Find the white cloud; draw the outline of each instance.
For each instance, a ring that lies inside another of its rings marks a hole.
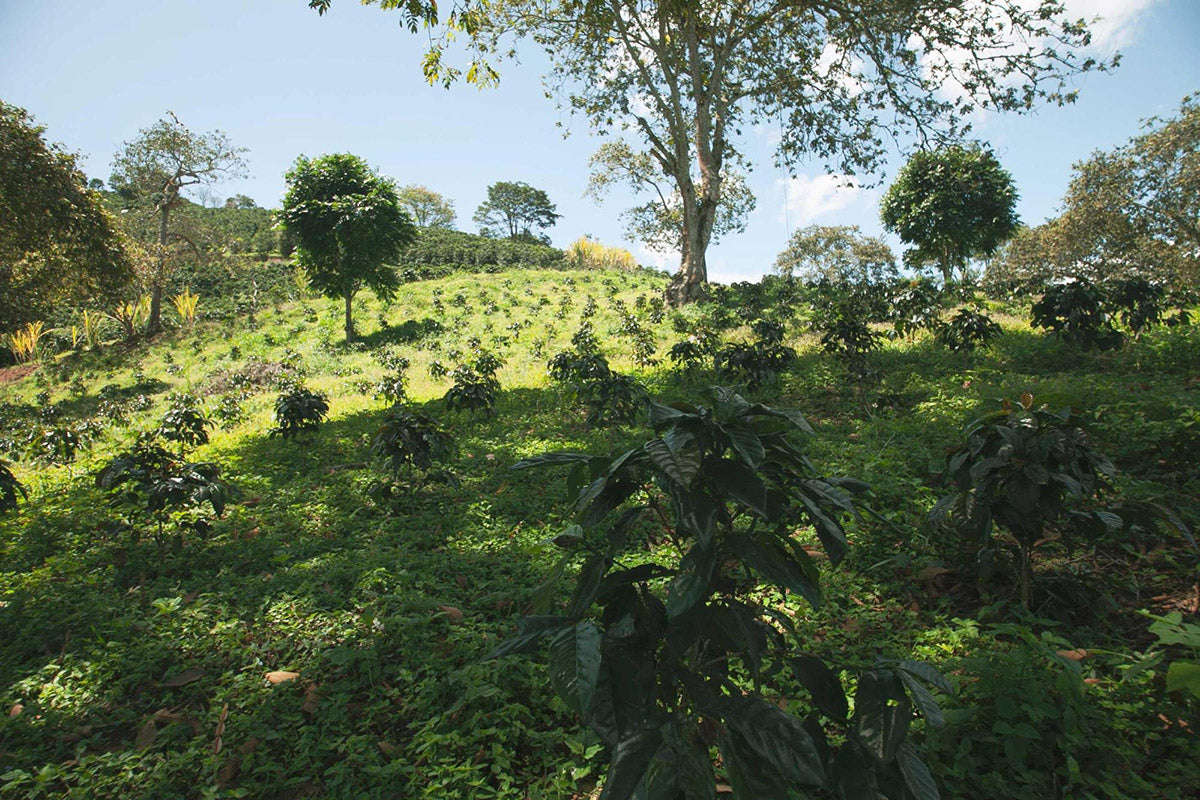
[[[780,221],[786,220],[792,228],[799,228],[812,223],[817,217],[838,211],[850,205],[862,195],[863,189],[854,179],[846,176],[822,174],[815,177],[799,175],[775,182],[784,192],[784,203],[780,215]]]
[[[679,267],[681,255],[678,251],[670,250],[658,250],[650,248],[644,244],[640,244],[636,248],[635,254],[639,264],[661,270],[676,271]]]
[[[1129,45],[1135,37],[1140,17],[1159,0],[1066,0],[1065,5],[1068,16],[1090,20],[1100,16],[1100,21],[1091,25],[1093,37],[1091,49],[1103,54]]]

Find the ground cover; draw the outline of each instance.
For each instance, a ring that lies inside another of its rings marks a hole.
[[[551,449],[609,453],[645,438],[640,424],[592,426],[571,392],[548,379],[546,366],[587,320],[614,370],[635,375],[663,400],[699,399],[719,378],[706,368],[675,370],[665,353],[697,326],[694,308],[677,318],[654,304],[666,281],[654,273],[514,270],[408,283],[391,304],[356,300],[361,342],[345,346],[337,304],[305,297],[234,320],[205,323],[146,342],[72,354],[1,386],[6,436],[30,420],[51,431],[84,419],[102,420],[76,458],[22,459],[14,469],[31,494],[18,513],[0,519],[0,754],[0,797],[588,797],[597,787],[604,748],[552,691],[540,657],[481,660],[525,612],[561,554],[551,541],[568,523],[565,489],[556,473],[511,472],[513,462]],[[976,581],[967,544],[923,523],[941,491],[935,481],[965,422],[1004,396],[1069,394],[1088,412],[1096,445],[1119,467],[1118,495],[1167,504],[1195,527],[1200,492],[1194,454],[1199,443],[1200,331],[1157,327],[1116,352],[1084,352],[1029,329],[1027,308],[995,306],[1004,333],[991,347],[971,353],[946,352],[927,333],[891,341],[853,368],[821,351],[803,308],[786,335],[799,354],[785,372],[747,395],[804,412],[816,430],[806,448],[824,471],[865,479],[871,512],[849,528],[850,556],[836,568],[822,562],[825,604],[816,612],[795,596],[766,598],[793,620],[816,653],[851,668],[885,657],[924,659],[951,677],[957,695],[940,698],[947,724],[941,731],[918,721],[914,735],[945,797],[1189,797],[1199,783],[1194,699],[1165,687],[1165,663],[1181,654],[1156,638],[1149,615],[1194,621],[1200,597],[1198,559],[1183,539],[1159,528],[1107,536],[1072,550],[1052,540],[1041,547],[1033,608],[1021,610],[1010,581]],[[210,531],[133,542],[93,475],[141,431],[153,429],[175,392],[196,394],[219,424],[190,458],[218,463],[235,494]],[[441,421],[457,443],[452,482],[407,480],[407,491],[382,504],[368,494],[383,473],[368,452],[389,402],[376,394],[404,360],[409,404]],[[500,357],[498,402],[491,413],[448,410],[442,402],[456,367],[481,349]],[[330,398],[329,420],[308,436],[269,437],[280,378],[300,381]],[[638,545],[637,559],[670,560],[670,547],[650,539]],[[754,335],[736,323],[725,336],[741,342]],[[571,582],[564,576],[552,596],[565,603]],[[780,704],[803,707],[804,698],[780,695]]]

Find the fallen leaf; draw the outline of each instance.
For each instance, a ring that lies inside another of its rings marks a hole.
[[[455,575],[455,581],[460,588],[466,589],[468,584],[467,578],[460,573]]]
[[[261,741],[256,737],[250,737],[239,749],[243,755],[247,755],[253,752],[257,748]]]
[[[455,607],[447,605],[439,605],[438,607],[441,612],[444,613],[451,622],[456,624],[462,622],[464,618],[463,612],[459,609]]]
[[[265,677],[268,682],[272,684],[280,684],[294,680],[299,677],[299,673],[290,671],[280,670],[265,672]]]
[[[1061,650],[1057,651],[1057,655],[1063,658],[1074,661],[1080,661],[1084,659],[1088,656],[1088,651],[1083,649],[1074,649],[1072,650]]]
[[[11,707],[9,713],[9,718],[14,718],[20,715],[24,711],[24,706],[20,703],[14,703]]]
[[[400,748],[392,743],[385,741],[379,741],[377,745],[380,751],[389,756],[395,756],[400,752]]]
[[[162,686],[167,687],[179,687],[196,681],[202,678],[206,673],[203,669],[197,667],[185,670],[170,678],[162,682]]]
[[[142,751],[146,750],[152,745],[157,733],[157,727],[153,716],[142,725],[135,738],[134,745],[135,749]]]
[[[1085,678],[1083,682],[1088,685],[1097,685],[1102,681],[1098,678],[1090,677],[1089,678]]]

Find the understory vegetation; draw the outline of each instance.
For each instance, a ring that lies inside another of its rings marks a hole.
[[[591,798],[646,773],[652,797],[793,797],[788,786],[809,785],[810,797],[1193,798],[1199,782],[1200,558],[1191,534],[1200,520],[1200,327],[1158,324],[1144,297],[1079,313],[1059,291],[1031,329],[1031,299],[940,298],[924,284],[900,281],[883,296],[776,279],[713,289],[711,300],[675,311],[663,305],[664,275],[636,269],[564,270],[546,247],[502,244],[474,259],[484,273],[426,271],[456,259],[462,236],[430,233],[393,300],[354,299],[358,340],[344,342],[340,304],[308,297],[280,273],[251,310],[201,291],[194,324],[150,338],[87,342],[0,375],[0,798]],[[597,699],[620,683],[651,687],[638,701]],[[653,726],[628,731],[633,706]]]

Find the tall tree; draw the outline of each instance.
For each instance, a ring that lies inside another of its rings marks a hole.
[[[539,233],[546,228],[553,226],[559,217],[555,204],[551,203],[546,192],[523,182],[497,182],[488,187],[487,198],[476,210],[473,219],[480,227],[481,233],[494,236],[506,236],[511,239],[527,239],[540,242]]]
[[[878,283],[897,275],[896,260],[891,248],[880,238],[863,235],[857,226],[820,226],[812,225],[796,231],[775,261],[775,269],[781,276],[807,281],[824,279],[834,283]]]
[[[133,275],[130,253],[113,216],[106,209],[100,194],[88,186],[72,155],[44,140],[44,127],[36,125],[26,110],[0,102],[0,331],[11,330],[65,304],[112,296],[128,284]]]
[[[456,218],[454,202],[427,187],[419,185],[408,185],[398,190],[399,199],[418,227],[453,229]]]
[[[186,202],[182,192],[192,187],[210,186],[222,178],[242,177],[245,173],[244,148],[235,148],[221,131],[196,133],[187,128],[172,111],[151,126],[140,131],[138,137],[126,143],[115,156],[110,184],[120,195],[133,203],[132,210],[153,217],[153,261],[146,277],[151,291],[151,303],[146,332],[153,334],[160,329],[163,286],[171,270],[170,247],[181,237],[172,228],[172,215]]]
[[[628,238],[644,242],[652,250],[660,253],[681,252],[684,246],[683,202],[673,178],[663,175],[661,168],[648,152],[636,150],[622,139],[603,144],[589,160],[591,171],[586,193],[599,203],[614,184],[623,183],[640,195],[648,197],[646,201],[623,212],[621,216]],[[756,199],[740,172],[728,171],[724,181],[724,186],[712,232],[712,240],[715,244],[724,234],[744,232],[748,216],[755,209]]]
[[[363,286],[370,287],[380,298],[391,298],[399,284],[395,269],[390,266],[404,248],[415,239],[416,229],[402,207],[394,182],[377,174],[359,157],[349,154],[334,154],[312,159],[301,156],[286,176],[287,186],[279,219],[284,230],[295,238],[295,261],[308,274],[313,288],[331,299],[343,299],[345,304],[345,331],[347,342],[355,338],[352,313],[352,299]]]
[[[623,126],[642,140],[663,174],[675,181],[682,207],[681,264],[670,294],[678,303],[701,296],[707,277],[705,255],[717,220],[728,166],[738,158],[736,140],[746,123],[780,125],[777,161],[790,166],[813,156],[844,173],[876,172],[891,140],[956,138],[977,109],[1030,111],[1040,99],[1064,104],[1075,98],[1066,81],[1077,72],[1116,65],[1078,56],[1078,49],[1091,43],[1085,23],[1067,19],[1058,0],[952,0],[799,0],[588,0],[462,0],[453,3],[443,31],[467,34],[474,58],[465,78],[487,84],[496,78],[486,58],[512,51],[510,35],[530,37],[545,49],[551,65],[550,84],[564,104],[602,131]],[[438,5],[424,0],[366,0],[403,11],[410,28],[438,23]],[[452,80],[458,73],[443,66],[441,40],[436,38],[423,66],[429,81]],[[331,0],[310,0],[310,6],[324,12]]]
[[[956,269],[964,280],[970,259],[990,256],[1019,229],[1019,220],[1016,213],[1017,193],[1013,179],[989,150],[979,146],[952,145],[941,149],[917,152],[905,165],[881,201],[881,217],[885,227],[914,247],[905,253],[905,260],[911,267],[934,263],[940,268],[945,286],[951,285]]]

